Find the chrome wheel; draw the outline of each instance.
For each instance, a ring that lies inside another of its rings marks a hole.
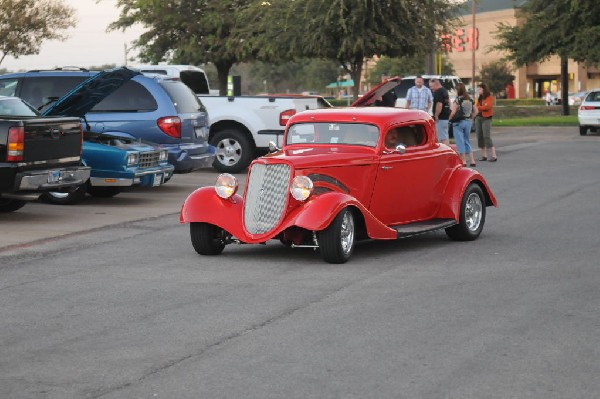
[[[354,245],[354,222],[351,212],[346,212],[343,216],[341,227],[340,236],[342,251],[346,257],[351,251]]]
[[[459,222],[455,225],[445,230],[449,238],[459,241],[471,241],[477,239],[483,229],[486,215],[486,208],[485,198],[482,189],[475,182],[468,186],[463,195],[460,208]]]
[[[353,213],[349,208],[343,208],[336,216],[327,228],[319,232],[319,247],[324,260],[330,263],[345,263],[351,257],[355,244],[355,225]]]
[[[226,166],[230,166],[238,164],[242,157],[242,147],[239,142],[233,139],[229,138],[225,138],[217,143],[216,148],[216,157],[221,164]]]
[[[474,232],[478,230],[481,223],[483,211],[483,205],[480,196],[476,193],[471,193],[467,199],[465,211],[465,219],[466,225],[469,230]]]

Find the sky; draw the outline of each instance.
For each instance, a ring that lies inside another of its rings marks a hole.
[[[125,45],[131,47],[132,42],[145,30],[141,27],[135,27],[123,31],[106,32],[107,26],[118,18],[120,11],[116,6],[116,0],[101,0],[97,5],[96,0],[64,0],[62,1],[76,9],[77,26],[68,30],[69,38],[63,42],[55,41],[49,41],[43,42],[40,53],[36,55],[23,56],[16,59],[6,56],[0,67],[12,71],[54,68],[60,66],[70,66],[87,67],[108,64],[125,65]],[[128,58],[135,56],[136,51],[130,50]]]

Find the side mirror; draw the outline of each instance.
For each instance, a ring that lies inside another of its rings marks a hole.
[[[395,149],[395,151],[401,154],[404,154],[406,151],[406,146],[402,144],[398,144]]]
[[[275,142],[271,141],[268,144],[268,148],[270,153],[272,153],[280,150],[277,146]]]

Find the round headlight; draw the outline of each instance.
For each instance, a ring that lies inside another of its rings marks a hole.
[[[218,196],[225,199],[229,198],[234,195],[237,191],[238,187],[238,181],[233,175],[226,173],[219,175],[216,181],[215,186],[215,190]]]
[[[162,161],[166,161],[168,158],[168,151],[166,150],[161,150],[159,154],[159,160]]]
[[[312,193],[313,187],[313,183],[311,179],[305,176],[297,176],[293,179],[290,190],[291,194],[296,200],[301,201],[305,201]]]
[[[128,154],[127,161],[127,165],[130,166],[137,164],[139,161],[139,153],[135,152],[131,152],[129,153]]]

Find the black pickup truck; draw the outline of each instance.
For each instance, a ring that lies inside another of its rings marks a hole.
[[[81,166],[82,134],[81,120],[75,117],[39,117],[31,106],[19,98],[0,96],[0,212],[12,212],[24,206],[27,200],[35,200],[43,193],[49,191],[72,191],[88,180],[90,175],[90,167]]]

